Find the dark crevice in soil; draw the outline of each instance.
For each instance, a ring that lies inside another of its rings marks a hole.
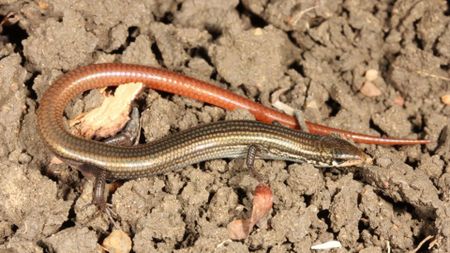
[[[434,224],[434,220],[429,220],[431,221],[426,221],[425,225],[420,227],[418,232],[417,235],[413,236],[413,241],[414,245],[418,245],[422,243],[421,247],[416,251],[413,252],[423,253],[430,252],[431,252],[429,247],[434,238],[425,242],[424,243],[422,242],[426,239],[425,238],[431,235],[435,235],[439,232],[430,224]],[[447,251],[444,252],[448,252],[448,249]]]
[[[382,77],[384,80],[388,80],[388,76],[389,72],[390,63],[388,59],[391,56],[385,55],[378,60],[379,72]]]
[[[429,245],[430,247],[430,240],[426,241],[428,242],[423,243],[419,249],[415,249],[414,252],[421,253],[426,253],[430,252]],[[422,236],[424,237],[416,238],[414,241],[414,245],[418,245],[428,236]]]
[[[390,34],[391,30],[387,30],[383,32],[383,41],[386,41],[387,38]]]
[[[161,98],[169,100],[172,98],[173,94],[166,92],[162,91],[158,91],[158,95],[159,94]],[[151,104],[150,104],[146,107],[144,107],[146,108],[142,110],[144,110],[149,107],[150,107]],[[173,129],[171,126],[170,131],[174,130]]]
[[[386,134],[378,125],[377,126],[371,118],[369,122],[369,126],[372,130],[373,129],[379,133],[380,133],[381,136],[386,135]]]
[[[40,174],[55,182],[59,182],[60,179],[57,174],[52,172],[52,170],[50,170],[48,166],[41,166],[39,170]]]
[[[371,234],[376,234],[372,230],[368,222],[366,221],[368,220],[367,217],[362,216],[360,220],[358,222],[358,231],[360,232],[360,236],[362,231],[366,230],[371,232]],[[364,241],[364,239],[360,237],[357,240],[358,242],[363,243]]]
[[[114,54],[115,54],[119,55],[123,53],[126,48],[124,45],[121,45],[120,47],[114,50],[113,50],[109,53]]]
[[[439,39],[435,39],[437,40],[433,41],[433,43],[431,47],[431,51],[433,55],[437,57],[441,57],[441,55],[437,47],[439,43]]]
[[[6,41],[10,42],[11,44],[15,45],[15,51],[19,53],[23,53],[23,48],[22,41],[28,38],[28,34],[25,30],[20,27],[18,23],[8,26],[4,26],[3,29],[2,35],[6,37]]]
[[[213,66],[212,60],[211,59],[206,48],[202,47],[197,47],[189,49],[189,55],[193,58],[198,57],[203,59],[211,66]]]
[[[331,110],[328,116],[331,117],[333,117],[337,115],[341,108],[341,106],[337,101],[330,97],[325,103]]]
[[[146,142],[145,133],[144,128],[141,127],[140,129],[140,133],[138,143],[141,144],[145,144]]]
[[[197,170],[199,170],[203,172],[208,173],[208,170],[207,170],[205,162],[202,162],[198,164],[197,167],[198,167]]]
[[[261,93],[255,89],[253,93],[252,87],[250,87],[246,86],[242,84],[238,86],[239,89],[243,91],[244,95],[247,97],[254,97],[254,99],[256,102],[260,102],[260,97]],[[222,80],[219,82],[225,83],[230,86],[230,84],[229,83]]]
[[[386,17],[383,21],[389,29],[386,33],[387,36],[393,28],[391,20],[392,18],[392,14],[395,2],[396,1],[391,1],[389,2],[388,2],[386,7],[385,9],[386,13]]]
[[[304,71],[304,69],[303,65],[301,65],[298,61],[294,61],[293,63],[288,66],[288,69],[292,69],[296,71],[298,73],[303,77],[307,76],[306,75]]]
[[[331,229],[331,222],[330,217],[330,213],[328,209],[322,209],[324,210],[320,210],[317,214],[317,218],[324,221],[326,224],[330,225],[330,226],[328,226],[328,230],[330,230],[327,232],[332,232]]]
[[[253,13],[247,9],[245,7],[240,1],[236,8],[237,12],[242,15],[247,16],[250,18],[251,25],[255,28],[262,28],[268,25],[268,24],[264,19]]]
[[[121,55],[130,44],[134,42],[136,38],[139,34],[140,33],[138,27],[134,26],[132,26],[128,28],[128,35],[126,39],[125,43],[118,48],[116,49],[111,51],[111,54],[114,54]]]
[[[26,81],[24,83],[27,88],[29,96],[29,98],[34,99],[32,100],[37,100],[38,97],[37,94],[33,88],[34,81],[37,76],[41,74],[40,72],[34,72],[28,80],[24,80]]]
[[[448,124],[441,129],[439,136],[437,140],[437,146],[434,152],[433,153],[437,150],[438,150],[444,145],[446,141],[449,137],[447,136],[448,130]]]
[[[445,16],[450,16],[450,1],[447,0],[447,9],[443,12]]]
[[[181,11],[183,3],[181,2],[177,4],[177,9],[176,7],[177,12],[180,11]]]
[[[292,32],[286,32],[286,34],[290,42],[297,47],[301,49],[303,48],[299,41],[298,42],[294,35],[296,33]]]
[[[190,245],[190,246],[194,245],[195,239],[193,242],[189,242],[189,240],[191,236],[187,229],[185,229],[185,232],[181,241],[176,243],[174,246],[174,249],[177,250],[181,249],[185,247],[187,246],[185,245]]]
[[[371,230],[371,228],[369,224],[369,217],[367,215],[363,210],[360,219],[358,223],[358,229],[360,232],[364,230]]]
[[[218,74],[216,70],[214,69],[209,78],[212,80],[216,80],[218,76]]]
[[[17,229],[18,231],[18,226],[14,224],[12,224],[11,227],[10,226],[12,232],[15,233],[16,233]]]
[[[48,253],[46,252],[52,252],[52,248],[51,250],[42,240],[40,240],[36,242],[36,245],[42,248],[42,252]]]
[[[249,249],[248,247],[249,252],[258,252],[262,250],[263,249],[263,245],[259,244],[258,245],[253,244],[249,245]],[[270,251],[265,251],[268,252]]]
[[[319,27],[325,22],[326,22],[326,19],[322,17],[316,17],[312,18],[309,22],[309,29],[313,29]]]
[[[152,240],[155,246],[155,249],[158,249],[157,244],[165,241],[162,239],[153,237]]]
[[[315,38],[315,36],[311,36],[308,32],[307,30],[305,37],[306,36],[308,36],[308,40],[309,39],[314,42],[315,46],[318,47],[326,47],[328,46],[322,43],[322,42]]]
[[[201,218],[205,218],[205,220],[209,222],[211,221],[209,217],[206,217],[207,211],[208,209],[206,204],[204,204],[200,206],[198,210],[198,217]]]
[[[348,9],[346,8],[341,8],[341,12],[339,14],[347,19],[350,17],[350,13]]]
[[[156,42],[154,43],[152,43],[151,48],[153,54],[154,54],[156,59],[160,65],[164,67],[165,66],[164,63],[163,59],[162,54]]]
[[[306,206],[310,206],[312,201],[312,196],[310,195],[304,195],[303,198],[304,196],[304,201],[306,205]]]
[[[408,121],[411,122],[412,126],[412,129],[411,130],[413,133],[422,134],[424,133],[424,127],[426,127],[422,124],[419,125],[414,123],[414,122],[416,118],[415,116],[410,116],[412,117],[408,117]]]
[[[405,163],[413,168],[417,168],[419,164],[419,161],[415,160],[412,160],[408,158],[409,159],[406,159]]]
[[[396,201],[390,197],[376,191],[377,195],[382,199],[387,202],[392,204],[394,214],[398,215],[406,213],[409,213],[412,217],[413,221],[415,219],[420,220],[429,219],[428,224],[433,224],[436,215],[433,211],[433,213],[427,213],[415,208],[412,204],[402,201]]]
[[[364,180],[364,175],[363,177],[364,172],[363,170],[357,169],[353,172],[353,179],[356,181],[363,182]],[[360,201],[359,199],[358,201]]]
[[[380,11],[379,7],[377,6],[379,5],[374,5],[372,11],[371,12],[374,16],[378,16],[377,15]]]
[[[212,200],[216,193],[215,191],[210,191],[208,197],[208,201],[207,199],[206,205],[210,205]]]
[[[197,222],[195,221],[193,225],[186,226],[185,228],[185,232],[181,241],[174,246],[175,249],[179,249],[183,248],[190,247],[194,246],[196,241],[199,239],[198,226]],[[182,214],[184,222],[186,220],[186,216],[183,215]]]
[[[219,27],[211,26],[207,26],[206,29],[211,36],[213,41],[215,41],[222,36],[223,32]]]
[[[246,190],[241,188],[237,188],[236,190],[235,188],[235,192],[238,197],[238,202],[239,204],[243,204],[244,203],[244,199],[247,198],[247,194]]]
[[[128,28],[128,35],[126,40],[127,44],[128,45],[133,42],[135,41],[136,37],[138,37],[140,35],[140,31],[138,27],[134,26],[132,26]]]
[[[74,220],[76,219],[76,215],[73,206],[69,211],[68,219],[64,222],[62,224],[59,230],[67,229],[68,228],[75,227],[76,224],[75,224]]]
[[[420,20],[421,19],[417,20],[413,23],[414,30],[415,30],[413,42],[415,43],[420,50],[424,50],[425,46],[424,48],[424,41],[418,37],[417,26],[420,21]]]
[[[163,17],[159,19],[159,21],[165,24],[171,24],[173,22],[174,18],[174,16],[172,12],[167,12],[162,16]]]

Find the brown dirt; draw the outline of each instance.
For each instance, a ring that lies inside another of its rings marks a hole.
[[[257,183],[244,168],[241,160],[211,161],[193,165],[183,170],[155,177],[125,182],[113,195],[111,201],[121,221],[117,224],[133,238],[133,252],[309,252],[311,245],[334,239],[344,244],[338,252],[387,252],[388,244],[393,252],[412,251],[428,236],[434,236],[420,251],[450,252],[450,106],[442,104],[440,97],[450,93],[450,6],[444,1],[312,1],[198,1],[194,0],[180,1],[153,0],[145,1],[92,1],[46,0],[32,1],[0,0],[0,16],[12,11],[17,15],[18,23],[3,27],[0,39],[0,252],[93,252],[112,228],[102,217],[91,218],[96,208],[84,206],[90,202],[92,182],[84,179],[76,170],[65,165],[48,165],[50,155],[36,134],[35,112],[43,92],[55,78],[75,67],[92,63],[116,61],[158,66],[209,81],[268,105],[271,93],[280,88],[289,88],[280,100],[304,111],[308,119],[331,126],[372,134],[384,134],[409,138],[425,137],[434,141],[427,146],[391,147],[359,145],[375,158],[375,166],[345,170],[318,169],[306,164],[289,164],[278,161],[257,161],[256,167],[270,179],[275,198],[272,212],[245,241],[228,241],[226,226],[232,219],[243,216],[250,207],[252,191]],[[185,98],[149,91],[141,101],[144,137],[147,141],[203,123],[220,120],[253,117],[244,111],[229,112]],[[72,117],[99,102],[99,94],[92,92],[82,99],[75,100],[67,109],[67,116]],[[365,82],[364,75],[372,68],[381,74],[374,82],[383,95],[366,98],[359,90]]]

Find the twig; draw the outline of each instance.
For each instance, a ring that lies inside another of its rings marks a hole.
[[[428,236],[421,241],[416,248],[412,251],[411,252],[411,253],[415,253],[418,252],[418,251],[424,244],[425,243],[430,240],[434,238],[434,236],[430,235]]]
[[[437,75],[426,72],[423,70],[416,70],[416,72],[417,74],[425,76],[434,78],[447,81],[450,81],[450,78],[449,78],[442,76]]]

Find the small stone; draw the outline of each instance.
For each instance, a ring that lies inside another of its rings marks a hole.
[[[372,82],[370,81],[366,81],[361,88],[360,91],[363,95],[369,97],[373,97],[380,96],[382,93],[380,89]]]
[[[366,81],[373,81],[377,79],[379,75],[378,71],[374,69],[370,69],[366,71],[365,76]]]
[[[450,94],[445,94],[447,95],[443,95],[441,98],[441,100],[444,104],[449,105],[450,105]]]
[[[131,251],[132,243],[132,242],[129,236],[124,232],[120,230],[115,230],[104,240],[103,245],[103,246],[108,252],[123,253],[127,253]]]

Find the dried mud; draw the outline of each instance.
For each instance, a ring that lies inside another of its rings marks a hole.
[[[132,237],[133,252],[310,252],[311,245],[338,239],[344,246],[334,252],[400,252],[413,251],[428,235],[433,237],[420,247],[421,252],[450,252],[450,107],[439,99],[450,92],[450,6],[444,1],[248,1],[199,1],[195,0],[179,1],[152,0],[144,1],[70,1],[66,0],[34,1],[0,0],[0,17],[14,12],[17,23],[3,24],[0,41],[0,252],[95,252],[112,227],[103,217],[93,217],[95,207],[85,207],[90,201],[92,182],[67,165],[49,165],[50,155],[36,133],[36,109],[43,92],[58,76],[78,66],[102,62],[127,62],[162,67],[208,81],[270,106],[270,96],[276,89],[287,88],[281,99],[292,107],[302,109],[309,120],[331,126],[365,133],[414,138],[429,138],[433,143],[421,146],[393,147],[359,145],[376,160],[373,166],[343,170],[315,168],[305,164],[290,164],[279,161],[257,161],[256,166],[270,180],[275,199],[272,213],[243,241],[229,241],[225,226],[233,219],[247,215],[251,202],[251,193],[258,182],[245,169],[241,160],[216,160],[190,166],[182,170],[155,177],[124,182],[113,194],[111,201],[120,219],[116,224]],[[138,103],[142,111],[143,139],[147,141],[203,123],[231,119],[253,119],[247,111],[231,112],[182,97],[148,90]],[[65,111],[69,118],[100,103],[98,92],[93,91],[74,100]],[[377,97],[366,97],[361,92],[367,70],[376,69],[380,75],[373,81],[382,93]]]

